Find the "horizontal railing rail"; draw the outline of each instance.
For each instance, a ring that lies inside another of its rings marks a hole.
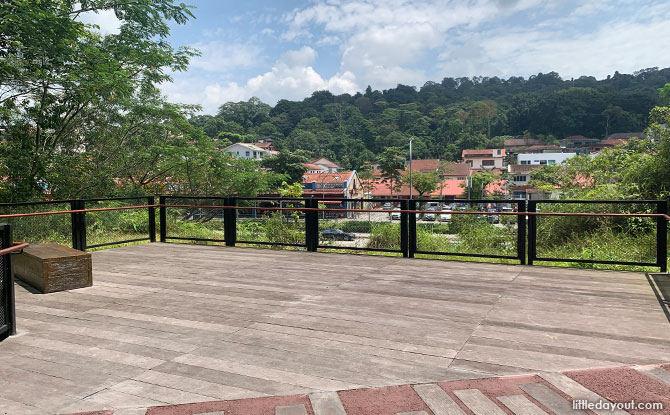
[[[240,244],[296,247],[315,252],[320,249],[398,253],[404,256],[427,255],[518,260],[520,264],[532,264],[539,261],[658,267],[663,272],[667,272],[667,222],[670,218],[666,201],[652,200],[517,200],[387,199],[304,198],[161,195],[157,204],[152,196],[8,203],[0,203],[0,207],[15,208],[61,204],[70,204],[71,209],[5,214],[0,214],[0,219],[71,214],[73,248],[80,250],[143,241],[156,241],[156,209],[159,216],[159,241],[164,242],[171,240],[197,242],[222,243],[228,246]],[[538,255],[538,217],[562,217],[643,218],[656,219],[656,262],[638,261],[550,257]],[[517,218],[514,224],[516,234],[514,250],[509,243],[503,252],[452,252],[424,249],[417,242],[417,215],[444,215],[512,216]],[[327,219],[348,218],[350,213],[400,215],[398,226],[397,247],[350,246],[322,243],[319,227]],[[86,213],[136,210],[147,209],[148,236],[108,241],[87,245],[86,228]],[[247,237],[238,238],[238,221],[266,218],[273,212],[279,212],[285,215],[295,212],[303,215],[293,215],[294,225],[304,236],[300,241],[254,240]],[[167,214],[169,209],[189,210],[191,217],[201,217],[204,211],[221,212],[211,216],[222,223],[221,237],[200,237],[168,233]],[[657,212],[546,212],[537,210],[539,204],[655,205]],[[432,209],[420,208],[426,202],[435,202],[445,205],[454,203],[460,205],[461,209]],[[105,202],[140,201],[144,200],[145,204],[134,204],[126,206],[90,207]],[[513,211],[494,211],[467,209],[473,206],[477,209],[482,205],[516,207]],[[391,203],[391,208],[376,208],[371,205]],[[253,212],[253,217],[245,217],[239,212]],[[326,214],[335,214],[328,218],[318,216]]]

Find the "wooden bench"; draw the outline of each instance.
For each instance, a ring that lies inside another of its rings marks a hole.
[[[34,244],[24,249],[22,253],[12,258],[15,276],[43,293],[48,293],[92,286],[92,267],[91,254],[56,244]]]

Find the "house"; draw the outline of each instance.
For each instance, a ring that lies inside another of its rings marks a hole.
[[[341,166],[337,164],[326,158],[322,157],[312,161],[310,163],[327,169],[328,172],[336,172],[341,171],[343,170]]]
[[[306,174],[307,173],[313,174],[320,173],[325,173],[329,172],[329,169],[325,167],[318,165],[310,163],[303,163],[302,165],[307,168]]]
[[[439,163],[439,159],[421,159],[417,160],[412,160],[412,171],[419,171],[425,173],[433,173],[438,171]],[[406,170],[409,169],[409,161],[406,164]]]
[[[533,200],[546,198],[545,192],[534,188],[529,185],[532,178],[532,171],[542,167],[542,165],[538,164],[531,165],[525,164],[524,165],[519,164],[507,166],[510,177],[509,190],[513,199]]]
[[[543,144],[544,145],[536,145],[530,146],[520,151],[519,150],[519,154],[540,153],[560,153],[564,150],[560,146]]]
[[[638,138],[642,139],[647,138],[647,135],[641,132],[634,132],[630,133],[615,133],[611,134],[604,139],[606,140],[619,139],[623,139],[628,140],[632,138]]]
[[[422,198],[453,199],[465,197],[466,180],[445,179],[437,186],[436,190],[429,194],[424,194]],[[392,192],[387,183],[382,182],[380,179],[375,179],[370,192],[371,197],[375,199],[408,199],[410,195],[410,189],[408,184],[403,184],[401,188]],[[419,193],[415,188],[412,192],[412,198],[420,198]]]
[[[481,150],[463,150],[462,155],[463,161],[471,167],[469,168],[479,169],[484,168],[482,169],[504,168],[505,149],[483,149]]]
[[[253,144],[249,143],[236,143],[224,148],[222,151],[232,154],[234,158],[243,159],[261,159],[266,156],[272,154],[271,151],[261,148]]]
[[[363,193],[361,183],[355,170],[348,172],[329,172],[307,173],[303,174],[303,195],[306,197],[318,197],[322,199],[334,198],[359,199],[363,197]]]
[[[260,137],[257,142],[251,143],[252,144],[258,147],[268,151],[271,152],[276,152],[277,150],[275,146],[274,147],[273,139],[270,137]]]
[[[517,156],[518,164],[523,165],[551,165],[559,163],[562,163],[566,160],[577,155],[574,151],[569,153],[538,153],[520,154]]]
[[[513,139],[508,139],[504,140],[504,147],[507,152],[513,152],[511,153],[517,152],[526,148],[530,146],[537,145],[541,145],[546,144],[542,141],[537,139],[527,138],[517,138]]]
[[[563,139],[559,141],[561,147],[570,149],[590,147],[596,145],[601,141],[599,139],[589,138],[579,135],[576,136],[570,136]]]
[[[442,166],[440,173],[440,177],[447,180],[465,180],[470,174],[470,166],[466,163],[459,162],[457,163],[449,163]]]

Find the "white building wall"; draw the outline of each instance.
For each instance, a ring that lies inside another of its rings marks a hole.
[[[540,153],[536,154],[518,154],[517,156],[518,164],[530,165],[553,164],[559,164],[572,157],[576,156],[576,153]]]

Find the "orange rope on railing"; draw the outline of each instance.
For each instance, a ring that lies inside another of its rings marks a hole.
[[[564,216],[607,217],[630,217],[663,218],[670,221],[670,215],[654,213],[642,214],[618,213],[597,213],[575,212],[491,212],[469,211],[440,211],[418,210],[410,210],[356,209],[318,208],[296,207],[270,207],[258,206],[254,207],[236,206],[198,205],[187,205],[156,204],[152,205],[144,205],[102,208],[71,210],[40,212],[13,214],[4,214],[0,215],[0,219],[49,215],[124,210],[154,208],[164,207],[169,208],[227,209],[242,210],[289,211],[343,212],[376,213],[416,213],[482,215],[500,215],[517,216],[521,215],[530,216]]]
[[[5,255],[11,253],[15,251],[21,250],[29,246],[29,243],[15,242],[14,241],[13,246],[0,250],[0,256]]]
[[[521,215],[534,216],[596,216],[619,217],[646,217],[650,218],[659,217],[670,220],[670,216],[662,214],[638,214],[616,213],[579,213],[567,212],[563,213],[559,212],[491,212],[469,211],[440,211],[418,210],[403,210],[399,209],[391,210],[369,209],[347,209],[325,208],[314,208],[300,207],[296,208],[266,207],[223,206],[209,205],[167,205],[160,205],[167,208],[189,208],[212,209],[256,210],[279,211],[305,211],[328,212],[350,212],[373,213],[406,213],[461,214],[484,215],[504,215],[517,216]]]
[[[90,212],[105,211],[123,210],[136,209],[141,209],[153,207],[160,207],[161,205],[156,204],[154,205],[144,205],[130,206],[107,208],[82,209],[76,210],[53,211],[43,212],[38,212],[15,214],[6,214],[0,215],[0,219],[5,218],[36,216],[48,215],[57,214],[80,213]]]

